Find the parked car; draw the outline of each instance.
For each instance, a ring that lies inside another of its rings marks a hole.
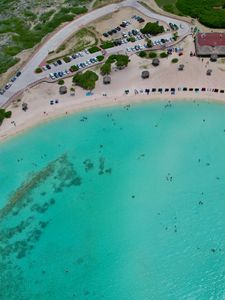
[[[58,60],[57,61],[58,65],[62,65],[62,61],[60,59]]]
[[[0,95],[3,95],[5,91],[5,89],[1,89],[0,91]]]
[[[5,88],[6,90],[10,88],[12,84],[13,83],[7,83],[5,86]]]
[[[107,38],[109,35],[109,34],[105,32],[104,34],[103,32],[103,36]]]
[[[51,69],[51,67],[48,63],[46,66],[47,69]]]
[[[17,78],[18,77],[13,77],[12,79],[11,77],[11,82],[15,82]]]
[[[42,66],[42,68],[45,72],[46,71],[49,69],[45,66]]]
[[[21,75],[21,71],[19,71],[16,73],[16,77],[19,77]]]
[[[53,64],[55,67],[59,65],[58,64],[55,60],[53,63]]]

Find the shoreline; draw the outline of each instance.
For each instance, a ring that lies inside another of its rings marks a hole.
[[[106,86],[103,82],[103,78],[100,74],[99,66],[90,68],[99,75],[99,79],[91,96],[86,95],[86,91],[81,88],[76,86],[74,95],[70,92],[70,88],[74,87],[71,77],[65,79],[64,85],[67,87],[67,93],[63,95],[59,95],[59,85],[57,83],[42,83],[24,91],[21,101],[12,103],[7,109],[12,111],[12,117],[9,119],[5,119],[0,128],[0,143],[43,123],[51,121],[57,118],[62,117],[84,111],[107,107],[112,107],[116,105],[140,104],[144,102],[159,101],[207,101],[225,104],[225,90],[224,83],[225,61],[211,62],[209,58],[201,59],[195,56],[190,57],[190,53],[195,51],[192,37],[188,37],[178,45],[183,48],[183,55],[180,56],[175,52],[168,58],[161,59],[159,67],[154,67],[150,59],[144,59],[135,54],[130,56],[130,62],[127,68],[120,70],[113,67],[110,75],[111,79],[111,83]],[[149,70],[149,79],[142,79],[141,75],[143,70]],[[171,58],[179,58],[178,64],[171,64]],[[25,113],[22,109],[22,103],[27,103],[28,109]],[[178,68],[179,64],[183,64],[185,69],[179,72]],[[212,75],[207,77],[206,70],[212,69]],[[175,90],[175,94],[171,94],[171,88]],[[147,88],[151,91],[148,95],[146,91]],[[124,92],[129,89],[128,95]],[[213,89],[219,90],[215,93]]]
[[[30,121],[19,124],[15,127],[7,128],[2,134],[0,128],[0,144],[4,143],[15,137],[25,133],[34,128],[52,121],[69,116],[78,114],[78,113],[90,111],[97,109],[109,108],[112,107],[128,105],[140,105],[145,103],[158,102],[184,102],[182,101],[195,102],[193,101],[209,102],[224,105],[225,103],[225,99],[217,98],[212,95],[202,96],[204,95],[196,95],[191,97],[190,94],[188,96],[181,92],[175,95],[163,93],[165,94],[153,95],[142,94],[134,95],[123,95],[119,98],[111,97],[101,97],[93,99],[83,103],[83,105],[76,105],[69,106],[59,107],[47,115],[43,114],[42,116],[38,115]],[[12,119],[8,119],[9,122]]]

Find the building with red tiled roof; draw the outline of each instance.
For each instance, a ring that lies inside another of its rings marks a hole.
[[[196,51],[197,56],[225,56],[225,33],[198,33],[195,39],[195,43]]]

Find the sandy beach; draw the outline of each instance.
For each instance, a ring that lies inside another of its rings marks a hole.
[[[212,89],[224,90],[224,80],[225,64],[221,59],[216,62],[212,62],[207,58],[202,59],[195,57],[190,57],[190,51],[195,51],[192,37],[189,37],[182,42],[177,46],[184,48],[183,55],[179,56],[175,52],[167,58],[161,59],[159,67],[153,67],[151,63],[151,59],[144,59],[139,57],[135,54],[130,57],[131,61],[126,69],[120,71],[113,68],[111,75],[111,84],[107,85],[103,84],[101,74],[91,97],[86,95],[86,91],[78,87],[75,87],[75,96],[70,95],[70,89],[72,86],[72,78],[66,78],[65,83],[68,89],[68,93],[64,95],[59,95],[59,85],[56,83],[43,83],[25,91],[20,102],[12,103],[7,109],[12,111],[12,118],[4,121],[0,129],[0,140],[2,141],[38,124],[79,111],[108,106],[138,103],[143,101],[162,100],[170,100],[170,101],[182,99],[193,100],[195,99],[204,100],[225,101],[224,93],[215,93]],[[149,70],[151,76],[147,79],[141,79],[141,72],[144,70]],[[192,88],[199,88],[200,91],[183,91],[183,87]],[[144,89],[156,88],[156,92],[148,95]],[[28,109],[25,113],[22,109],[22,102],[28,103]],[[175,94],[171,94],[171,91],[165,92],[165,88],[176,88]],[[171,59],[176,57],[180,61],[176,64],[171,63]],[[184,65],[184,71],[178,71],[179,63]],[[91,68],[98,74],[100,66]],[[211,76],[206,75],[207,68],[212,70]],[[50,105],[50,100],[55,100],[54,105]],[[164,92],[158,92],[158,88],[162,88]],[[130,90],[127,95],[124,90]],[[204,87],[206,91],[201,91]],[[56,99],[59,103],[55,103]]]

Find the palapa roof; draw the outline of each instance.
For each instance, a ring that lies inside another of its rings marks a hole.
[[[154,58],[152,61],[152,63],[154,66],[158,66],[160,63],[159,59],[158,58]]]
[[[103,77],[103,82],[104,84],[108,84],[111,83],[111,77],[108,75],[107,75]]]
[[[141,72],[143,73],[141,74],[142,78],[148,78],[149,76],[149,71],[145,70]]]
[[[67,87],[65,86],[60,86],[59,90],[60,94],[68,93],[67,92]]]

